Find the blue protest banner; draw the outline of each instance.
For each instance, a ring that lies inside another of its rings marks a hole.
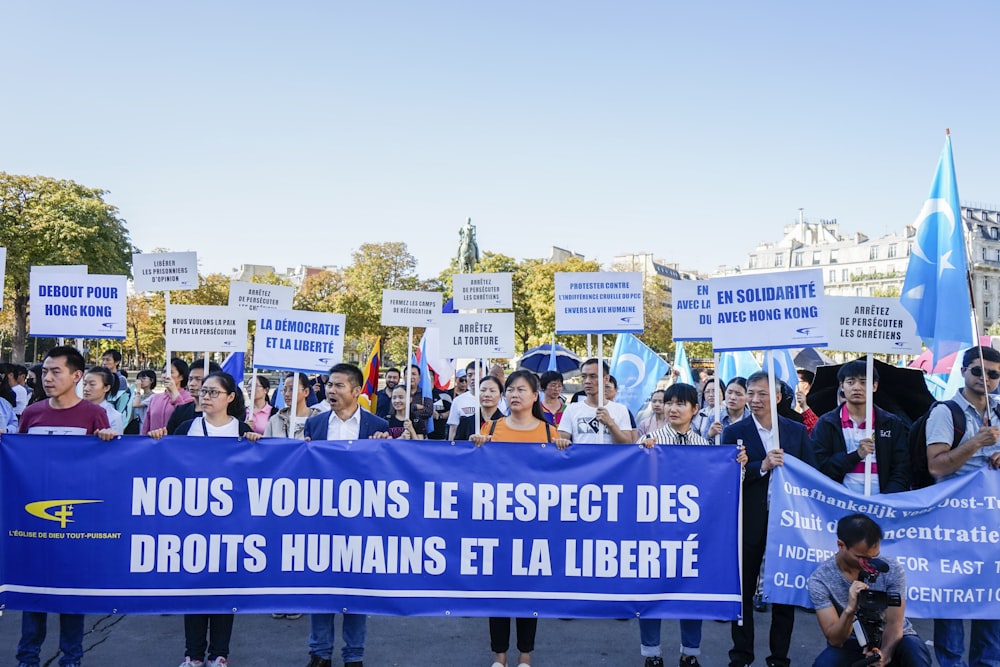
[[[796,459],[787,456],[784,466],[777,468],[772,475],[764,592],[769,601],[811,607],[805,582],[819,564],[837,552],[836,522],[842,517],[858,511],[875,519],[885,532],[881,545],[882,558],[896,558],[906,571],[906,615],[915,618],[1000,619],[1000,561],[996,560],[1000,534],[995,517],[1000,509],[1000,474],[988,469],[912,492],[869,496],[858,495]]]
[[[0,601],[6,608],[85,613],[267,612],[285,609],[404,615],[444,614],[608,617],[735,618],[739,613],[738,536],[739,471],[733,447],[643,447],[589,445],[560,450],[545,444],[404,443],[391,440],[306,442],[267,438],[256,443],[220,438],[169,437],[159,441],[130,436],[107,444],[89,436],[4,436],[1,451]]]

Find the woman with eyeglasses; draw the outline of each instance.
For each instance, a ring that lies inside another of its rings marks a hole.
[[[480,432],[471,436],[471,441],[478,447],[490,442],[539,443],[551,442],[561,449],[569,446],[570,440],[559,438],[558,430],[546,420],[539,399],[539,382],[534,373],[520,369],[507,376],[504,392],[510,415],[482,424]],[[507,653],[510,643],[511,619],[504,617],[489,617],[491,651],[496,655],[493,667],[504,667],[508,664]],[[534,648],[537,625],[537,618],[515,618],[517,637],[516,642],[519,653],[518,663],[519,667],[530,665],[530,655]],[[485,394],[484,386],[489,379],[496,379],[489,375],[480,386],[481,395]]]
[[[478,433],[484,423],[497,420],[503,417],[503,413],[498,407],[504,388],[503,382],[494,376],[486,375],[480,382],[478,392],[479,408],[474,414],[463,417],[459,420],[455,436],[455,440],[465,440]]]
[[[246,412],[243,395],[232,376],[224,372],[213,372],[206,377],[199,392],[202,415],[181,424],[173,434],[197,437],[243,437],[252,442],[260,438],[243,419]],[[180,667],[194,667],[205,665],[212,667],[226,667],[235,614],[184,614],[185,643],[185,658]],[[149,433],[151,437],[158,439],[166,434],[166,427]]]

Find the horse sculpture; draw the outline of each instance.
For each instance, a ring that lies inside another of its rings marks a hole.
[[[476,229],[469,218],[466,223],[459,231],[460,241],[458,252],[458,257],[459,271],[463,273],[468,273],[472,272],[480,257],[476,237]]]

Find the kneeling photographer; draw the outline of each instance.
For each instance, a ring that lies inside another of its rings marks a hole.
[[[808,579],[808,588],[820,627],[829,645],[814,661],[814,667],[860,667],[864,665],[879,667],[931,667],[932,661],[930,653],[905,616],[905,572],[895,560],[880,560],[879,556],[882,531],[877,523],[863,514],[852,514],[841,519],[837,526],[838,550],[835,556],[820,565]]]

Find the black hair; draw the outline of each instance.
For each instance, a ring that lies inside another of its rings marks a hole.
[[[297,380],[299,384],[299,388],[306,392],[310,392],[310,381],[308,376],[304,373],[299,372],[293,374]],[[284,378],[282,381],[282,390],[284,386]],[[292,378],[292,375],[288,376]],[[300,391],[300,396],[302,393]]]
[[[86,363],[82,355],[76,348],[64,345],[51,348],[46,354],[46,358],[64,358],[67,368],[72,372],[78,371],[83,372],[86,367]]]
[[[27,367],[23,365],[14,364],[13,367],[15,377],[19,377],[26,376],[28,371]]]
[[[662,399],[665,404],[666,400],[666,389],[655,389],[650,395],[650,402],[658,393],[663,395]]]
[[[608,375],[608,382],[611,386],[617,390],[618,388],[618,383],[616,378],[612,375]]]
[[[872,519],[866,515],[860,513],[856,513],[841,518],[837,524],[837,537],[847,548],[859,543],[864,542],[869,548],[882,541],[883,532],[880,526]]]
[[[740,376],[732,378],[729,382],[722,385],[723,395],[725,392],[731,385],[735,384],[742,387],[745,391],[746,390],[748,383],[747,379]]]
[[[36,380],[31,384],[32,393],[29,399],[29,405],[46,399],[47,397],[44,391],[42,380],[42,373],[43,367],[40,363],[32,366],[29,370],[34,376]]]
[[[747,388],[751,384],[759,382],[763,382],[770,387],[770,382],[768,374],[766,371],[756,371],[749,376],[746,381]]]
[[[150,389],[154,389],[156,387],[157,379],[156,373],[150,370],[143,370],[138,372],[137,376],[137,380],[145,377],[151,380]]]
[[[992,347],[974,347],[967,350],[963,356],[962,366],[966,368],[977,359],[979,359],[981,350],[983,362],[987,361],[996,363],[1000,363],[1000,352]]]
[[[528,383],[531,389],[535,394],[539,394],[539,382],[537,376],[532,371],[523,370],[517,370],[508,375],[505,382],[504,390],[508,389],[515,380],[523,380]],[[546,422],[539,400],[532,401],[531,411],[532,416],[541,421]]]
[[[498,387],[499,391],[502,397],[505,390],[504,383],[500,379],[495,376],[491,375],[486,375],[480,379],[480,389],[484,382],[489,381],[495,382]]]
[[[105,398],[112,396],[118,391],[119,380],[116,373],[102,366],[94,366],[86,371],[87,375],[92,374],[101,376],[104,386],[108,388]]]
[[[594,364],[598,364],[600,363],[603,368],[603,374],[610,374],[610,368],[607,362],[604,362],[596,358],[591,358],[584,361],[581,365],[581,371],[584,366]]]
[[[838,371],[837,378],[838,384],[842,384],[848,378],[866,378],[866,361],[862,359],[858,359],[843,364]],[[878,371],[873,365],[873,381],[878,382],[879,378]]]
[[[122,356],[119,350],[115,349],[109,349],[104,352],[101,356],[111,356],[117,367],[122,361]]]
[[[246,407],[242,391],[238,391],[235,379],[228,373],[220,371],[211,373],[204,380],[205,383],[214,378],[220,383],[227,394],[234,394],[234,400],[227,405],[227,414],[239,420],[243,420],[246,414]]]
[[[355,365],[347,363],[339,363],[330,368],[329,375],[340,374],[347,376],[352,387],[361,387],[364,383],[364,377],[362,371]]]
[[[396,374],[401,376],[401,372],[399,368],[393,367],[391,368],[390,368],[385,371],[385,375],[387,375],[390,373],[395,372]]]
[[[270,380],[266,377],[262,375],[258,375],[256,379],[260,383],[262,387],[265,390],[265,394],[270,388]]]
[[[189,374],[190,376],[190,371],[196,368],[204,368],[205,358],[198,358],[192,362],[189,368]],[[209,374],[222,371],[221,365],[214,361],[209,361],[208,368],[208,372]]]
[[[543,392],[547,388],[550,383],[557,381],[561,383],[563,382],[563,378],[562,374],[555,371],[545,371],[540,377],[539,384]]]
[[[698,390],[692,385],[685,383],[675,383],[668,387],[664,392],[664,402],[676,401],[682,403],[688,403],[697,408],[699,404],[698,399]]]
[[[174,357],[170,360],[170,364],[181,376],[180,388],[186,388],[190,370],[186,362],[179,358]]]

